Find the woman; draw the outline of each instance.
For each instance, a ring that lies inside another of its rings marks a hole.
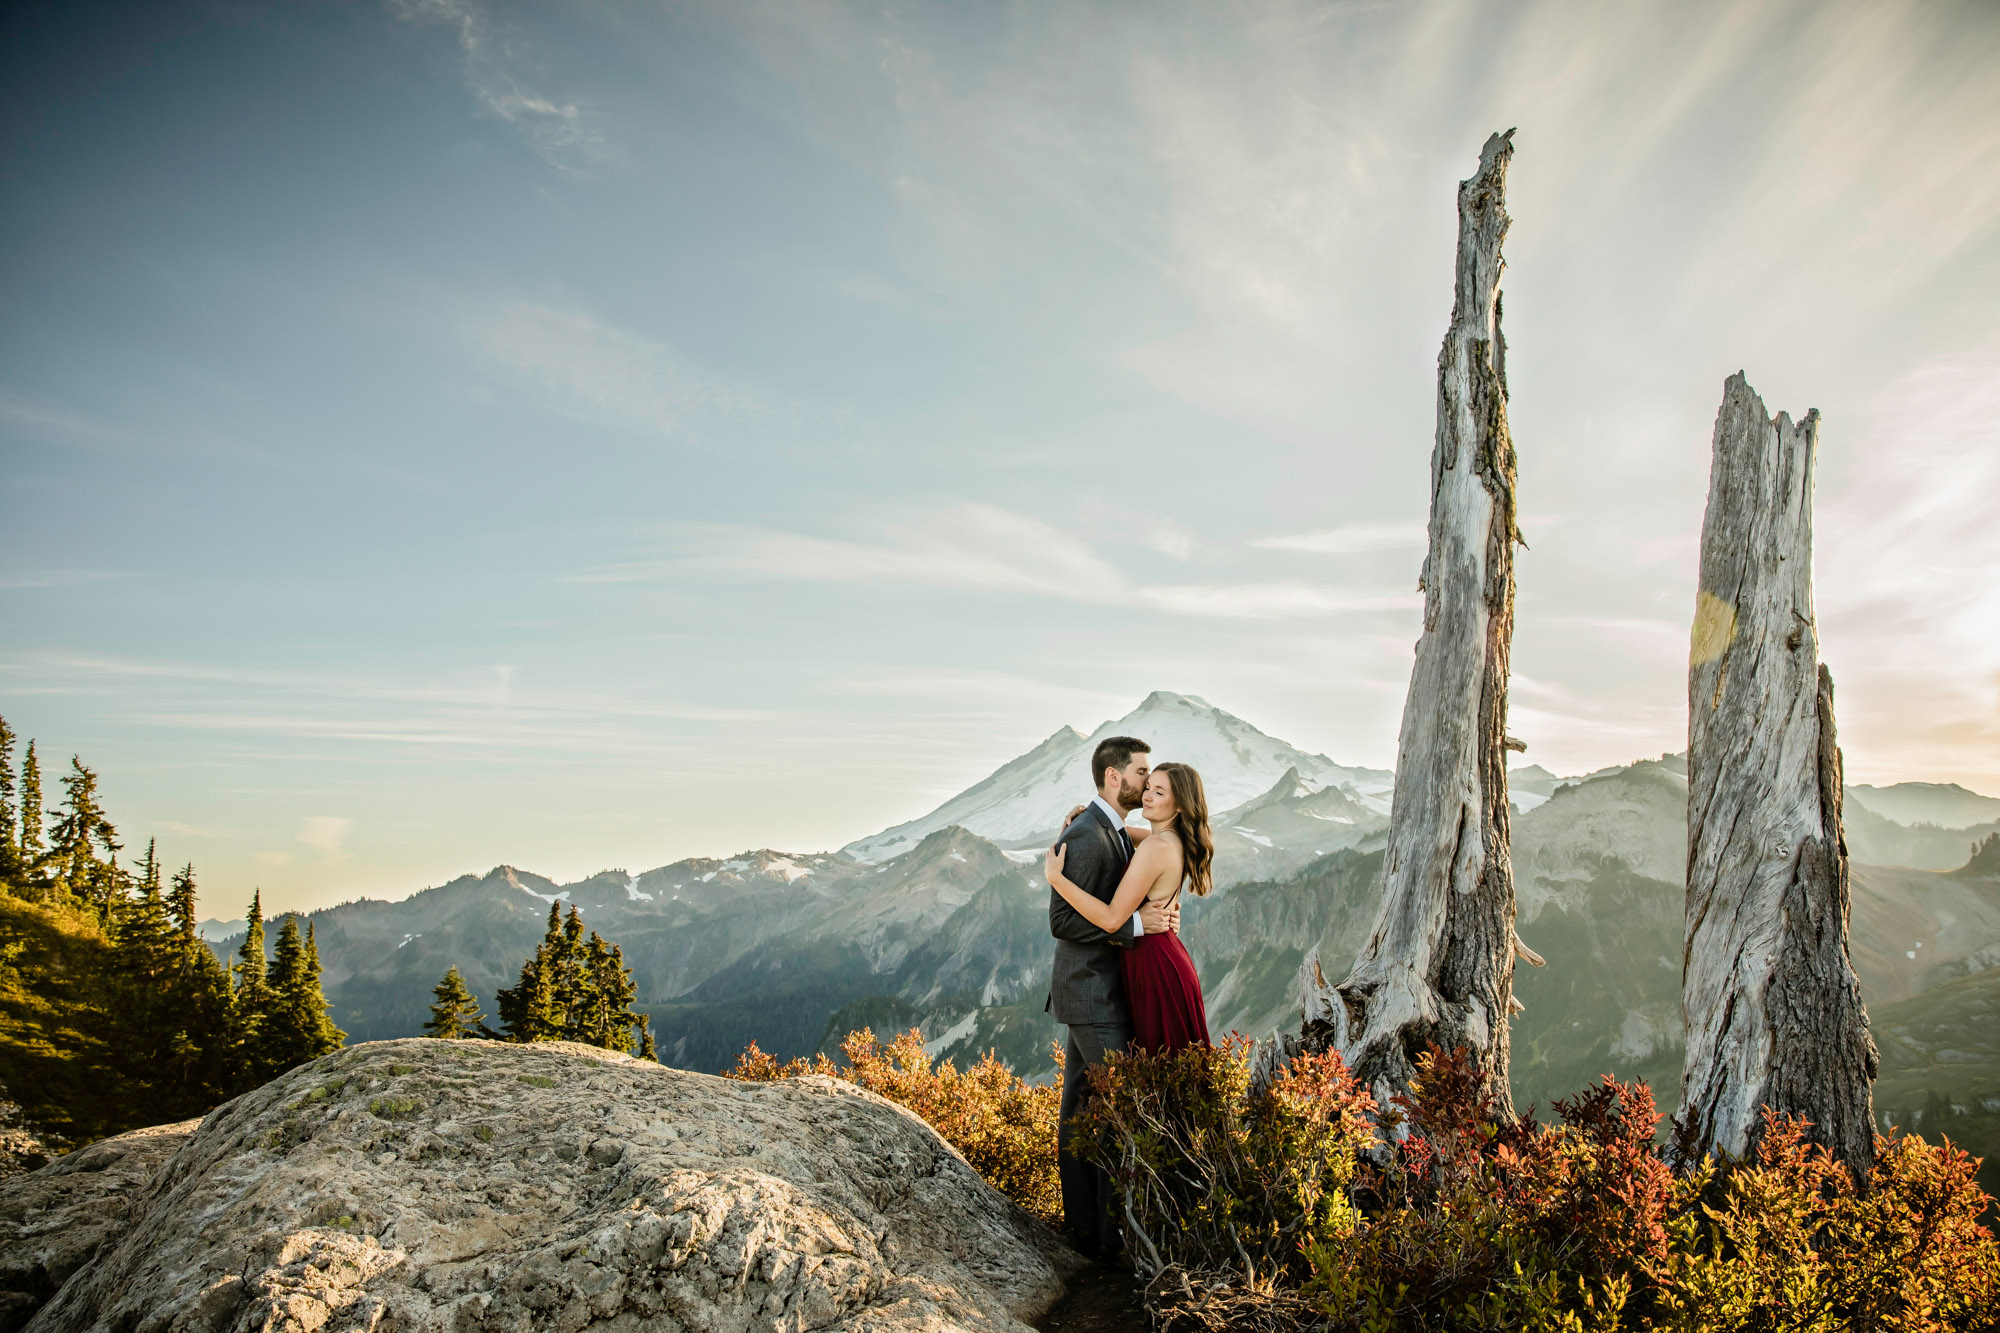
[[[1204,789],[1195,768],[1170,761],[1153,768],[1141,797],[1141,811],[1151,828],[1129,831],[1136,845],[1134,855],[1108,905],[1080,888],[1063,875],[1067,847],[1053,847],[1044,859],[1048,883],[1080,914],[1104,931],[1118,931],[1144,901],[1169,902],[1186,886],[1202,897],[1210,891],[1213,848]],[[1158,1054],[1209,1041],[1204,1002],[1195,967],[1176,933],[1146,934],[1121,955],[1123,979],[1138,1049]]]

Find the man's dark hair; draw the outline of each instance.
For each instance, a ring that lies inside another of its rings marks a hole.
[[[1123,771],[1134,754],[1150,754],[1150,746],[1147,742],[1131,736],[1114,736],[1103,740],[1095,747],[1092,758],[1091,786],[1093,790],[1101,790],[1105,769],[1111,768]]]

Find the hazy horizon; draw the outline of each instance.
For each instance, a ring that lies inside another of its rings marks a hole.
[[[52,6],[0,20],[0,451],[1,715],[39,745],[52,805],[70,753],[97,768],[127,848],[198,865],[205,916],[231,917],[259,884],[272,911],[406,893],[502,862],[562,878],[762,847],[832,848],[924,812],[1058,730],[1119,717],[1154,688],[1199,695],[1272,735],[1345,764],[1391,767],[1416,623],[1437,349],[1449,311],[1455,190],[1489,132],[1516,127],[1504,304],[1523,525],[1510,723],[1532,762],[1569,774],[1685,748],[1686,639],[1713,421],[1726,376],[1742,368],[1773,412],[1821,410],[1815,597],[1850,783],[1949,782],[2000,795],[2000,372],[2000,11],[1987,4],[1739,3],[1646,8],[1478,3],[1002,7],[731,4],[217,3]]]

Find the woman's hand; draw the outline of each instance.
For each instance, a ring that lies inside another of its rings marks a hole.
[[[1066,828],[1069,824],[1074,822],[1088,807],[1084,804],[1078,804],[1068,811],[1062,822],[1062,827]]]
[[[1051,887],[1055,887],[1058,880],[1064,877],[1064,869],[1067,849],[1066,845],[1058,844],[1050,848],[1045,855],[1045,876]]]

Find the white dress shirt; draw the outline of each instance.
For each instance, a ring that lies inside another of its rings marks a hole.
[[[1092,803],[1106,815],[1115,829],[1123,830],[1126,825],[1125,817],[1100,795],[1094,797]],[[1144,932],[1143,922],[1135,908],[1131,919],[1135,938],[1143,936]],[[1130,836],[1128,831],[1126,835],[1128,841]]]

